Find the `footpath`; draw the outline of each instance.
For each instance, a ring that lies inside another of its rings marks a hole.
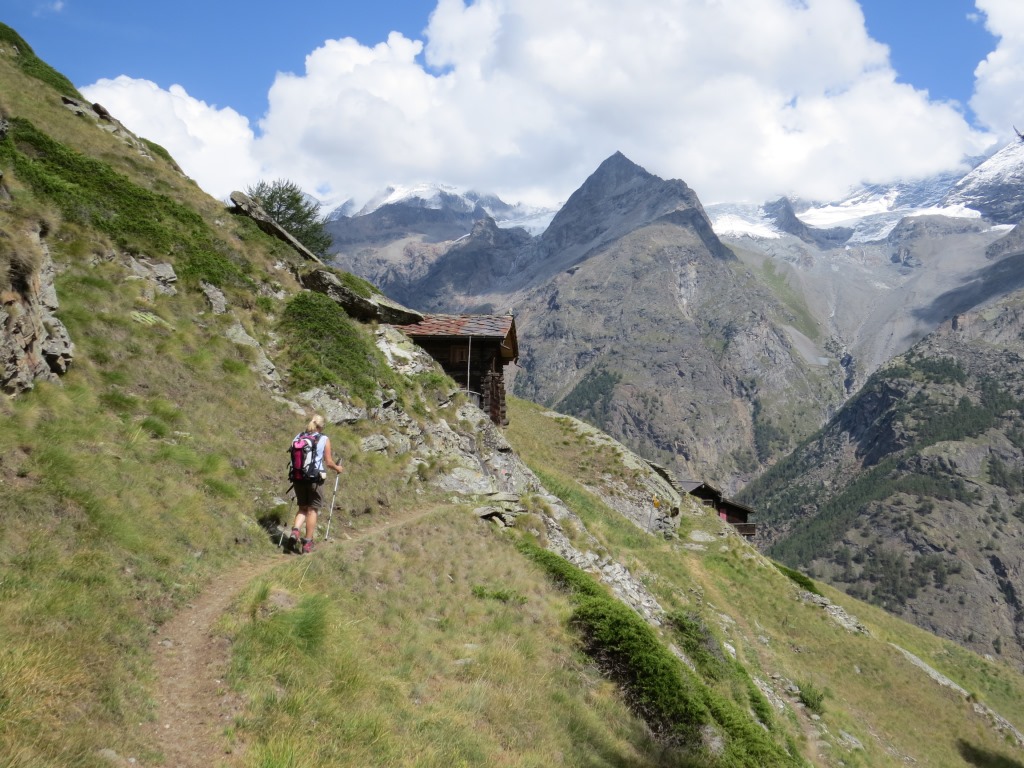
[[[150,647],[156,677],[153,696],[156,707],[155,721],[140,724],[147,743],[163,754],[163,760],[150,768],[227,768],[241,763],[241,755],[227,752],[229,744],[225,731],[244,710],[244,700],[227,685],[226,677],[230,662],[231,643],[229,638],[218,635],[214,630],[217,621],[251,582],[294,557],[318,557],[316,550],[312,555],[288,555],[277,550],[257,560],[246,561],[213,578],[205,590],[160,628]],[[333,547],[361,539],[422,518],[437,509],[431,507],[411,512],[405,516],[387,519],[359,531],[346,526],[338,538],[319,543],[319,547]]]

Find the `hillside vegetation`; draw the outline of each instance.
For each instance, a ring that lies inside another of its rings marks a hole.
[[[0,255],[5,309],[39,280],[39,264],[54,262],[60,318],[76,346],[68,373],[0,401],[0,767],[167,765],[166,724],[155,722],[159,641],[171,617],[245,568],[259,570],[205,640],[226,645],[230,662],[218,684],[238,701],[236,714],[217,731],[217,754],[191,754],[193,764],[278,768],[308,766],[896,766],[1015,766],[1024,755],[1024,678],[996,661],[989,661],[769,561],[708,511],[684,498],[675,517],[655,516],[646,501],[656,474],[621,446],[568,418],[513,399],[510,427],[501,434],[435,369],[409,375],[394,371],[379,347],[381,329],[356,323],[323,295],[302,291],[295,276],[307,267],[287,248],[200,191],[153,145],[61,103],[59,89],[22,60],[32,49],[0,24],[0,172]],[[346,469],[332,515],[332,539],[307,558],[280,556],[272,534],[293,512],[286,493],[284,446],[324,398],[360,415],[327,429]],[[504,475],[517,501],[505,525],[480,519],[488,495],[468,479]],[[137,266],[168,263],[178,278],[169,291]],[[213,309],[212,288],[224,294],[227,312]],[[940,672],[967,693],[936,682]]]
[[[1024,562],[1019,542],[1024,534],[1024,419],[1024,350],[1020,342],[1024,302],[1016,293],[958,320],[958,328],[942,328],[879,371],[818,435],[743,492],[746,498],[765,510],[771,532],[769,552],[793,566],[804,568],[846,590],[979,652],[1002,658],[1019,670],[1024,668],[1024,606],[1017,577]]]

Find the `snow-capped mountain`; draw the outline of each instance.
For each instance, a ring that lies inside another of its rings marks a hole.
[[[508,204],[495,195],[461,190],[451,185],[437,184],[423,184],[414,186],[390,186],[375,195],[356,211],[352,200],[331,212],[327,221],[370,215],[388,206],[399,205],[412,209],[443,211],[459,214],[480,215],[484,213],[494,219],[497,225],[502,228],[522,227],[535,236],[545,229],[558,210],[516,203]]]
[[[917,181],[869,185],[855,191],[842,200],[827,202],[791,201],[795,215],[805,226],[818,230],[845,228],[851,230],[846,244],[876,242],[885,239],[903,218],[910,216],[941,215],[957,218],[980,218],[984,212],[973,207],[964,199],[954,199],[950,191],[976,172],[972,171],[967,177],[954,171]],[[736,204],[715,204],[705,207],[717,233],[721,236],[745,236],[759,238],[779,238],[792,229],[782,226],[766,205]],[[990,184],[997,178],[992,173],[987,179]]]
[[[1006,146],[979,165],[955,184],[943,200],[943,205],[950,206],[960,205],[978,212],[986,218],[998,224],[1018,224],[1024,216],[1024,140],[1018,140]]]

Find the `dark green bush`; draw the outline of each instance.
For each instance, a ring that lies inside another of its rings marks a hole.
[[[606,673],[623,687],[632,706],[662,739],[671,743],[694,746],[700,742],[700,727],[712,720],[699,685],[686,673],[682,663],[667,650],[644,620],[627,606],[606,594],[579,598],[570,622],[582,633],[588,654],[595,658]]]
[[[516,544],[520,551],[535,562],[542,566],[550,577],[563,588],[580,595],[587,596],[596,596],[607,595],[606,591],[597,581],[556,554],[540,547],[523,538]]]
[[[597,581],[559,556],[523,538],[517,545],[521,552],[542,566],[555,581],[569,591],[576,607],[569,621],[583,639],[585,650],[599,665],[604,673],[621,686],[630,705],[664,743],[681,747],[703,766],[761,768],[768,766],[795,766],[801,763],[772,740],[771,735],[746,712],[746,703],[741,707],[710,689],[672,654],[642,617],[608,593]],[[746,692],[759,720],[767,727],[772,721],[770,706],[738,663],[736,677],[743,677]],[[707,755],[703,747],[702,728],[716,722],[727,738],[724,751],[720,756]],[[694,645],[707,646],[710,636],[696,619],[680,614],[674,618]],[[701,660],[724,677],[729,674],[728,663],[709,652]]]
[[[773,562],[777,569],[797,584],[807,591],[817,595],[822,595],[816,586],[812,579],[799,571],[789,568],[777,562]]]
[[[824,701],[826,697],[826,693],[810,682],[798,682],[797,685],[800,690],[799,699],[808,709],[817,714],[823,714],[824,710]]]
[[[727,662],[718,643],[703,622],[695,614],[678,611],[668,615],[668,623],[675,629],[683,650],[705,678],[717,681],[728,677],[730,666]]]

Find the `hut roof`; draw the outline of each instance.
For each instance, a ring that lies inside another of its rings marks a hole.
[[[514,315],[502,315],[457,314],[426,314],[421,321],[412,324],[396,326],[411,337],[456,338],[488,338],[502,341],[502,356],[507,359],[515,360],[519,357]]]

